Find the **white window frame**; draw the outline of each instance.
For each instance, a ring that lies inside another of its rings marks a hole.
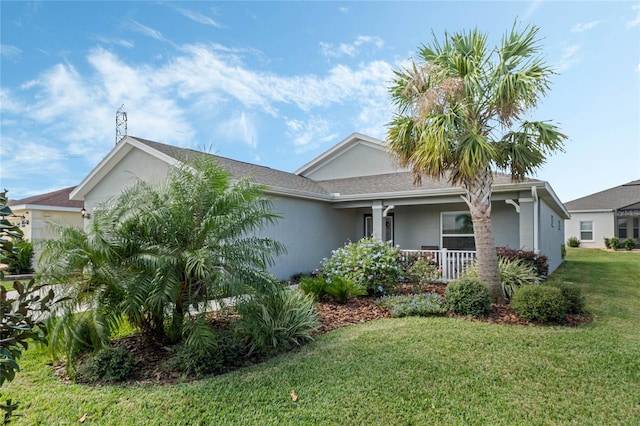
[[[460,237],[464,238],[469,237],[474,241],[474,247],[475,245],[474,233],[468,234],[443,234],[444,218],[445,215],[459,215],[463,214],[467,215],[471,215],[469,211],[446,211],[440,213],[440,247],[445,249],[444,242],[444,237]]]
[[[595,241],[594,237],[595,233],[594,228],[594,222],[592,221],[580,221],[579,223],[579,227],[580,241],[589,242],[593,242]],[[591,232],[591,239],[583,239],[583,232]],[[591,229],[589,230],[583,230],[583,224],[587,224],[588,223],[592,224],[591,225]]]

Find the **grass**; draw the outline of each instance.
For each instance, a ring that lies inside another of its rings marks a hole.
[[[2,388],[3,397],[24,402],[17,424],[75,424],[86,412],[89,425],[161,425],[250,424],[271,425],[338,424],[344,425],[481,424],[503,425],[524,424],[636,425],[640,416],[640,293],[640,254],[569,248],[567,262],[549,279],[576,283],[587,296],[587,308],[594,316],[594,323],[576,328],[496,325],[446,318],[419,318],[387,319],[335,330],[298,350],[246,369],[192,383],[173,386],[92,386],[64,383],[52,376],[45,349],[29,349],[21,362],[23,369],[13,382]],[[293,389],[299,397],[296,403],[289,396]]]

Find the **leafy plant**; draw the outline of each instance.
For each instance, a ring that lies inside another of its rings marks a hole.
[[[240,365],[242,365],[242,358],[246,353],[245,346],[241,341],[232,331],[223,328],[215,330],[216,340],[215,348],[207,347],[196,347],[189,345],[183,343],[179,344],[174,354],[166,362],[162,368],[171,372],[176,371],[198,377],[203,377],[210,374],[218,374]]]
[[[446,304],[451,311],[458,314],[474,317],[484,317],[491,311],[491,300],[487,288],[483,285],[479,279],[468,275],[464,275],[458,279],[448,283],[445,293]]]
[[[570,247],[576,248],[580,246],[580,242],[578,238],[574,236],[570,237],[569,237],[567,241],[567,245]]]
[[[604,237],[604,243],[606,248],[609,249],[611,248],[611,243],[609,238],[608,237]]]
[[[48,282],[64,284],[69,298],[59,319],[59,329],[73,327],[73,313],[81,307],[93,312],[94,328],[109,336],[124,317],[147,335],[172,343],[199,340],[202,345],[216,345],[211,333],[191,312],[201,310],[211,301],[258,291],[265,292],[274,287],[274,279],[266,270],[275,256],[284,252],[285,247],[274,239],[256,237],[256,231],[280,218],[273,213],[271,201],[263,196],[264,188],[245,179],[233,182],[228,171],[208,157],[195,155],[172,170],[167,182],[156,186],[141,182],[125,190],[117,197],[94,212],[86,232],[63,227],[59,227],[60,238],[46,242],[40,267]],[[69,333],[56,333],[51,336],[77,336],[71,329]]]
[[[585,303],[585,299],[581,292],[580,288],[575,285],[564,282],[559,282],[557,283],[550,283],[544,285],[550,285],[560,289],[564,300],[565,304],[566,313],[573,314],[578,314],[584,312]]]
[[[549,269],[547,256],[537,253],[532,250],[512,249],[508,247],[497,247],[497,253],[499,258],[504,258],[510,260],[519,259],[530,265],[539,277],[547,277]]]
[[[95,354],[91,355],[78,369],[77,379],[84,380],[91,382],[100,380],[111,381],[121,381],[127,376],[136,365],[136,361],[132,354],[121,347],[110,347],[101,350]]]
[[[363,286],[348,278],[340,276],[331,276],[325,287],[325,292],[340,303],[345,303],[348,299],[359,296],[366,295],[367,291]]]
[[[349,242],[342,247],[332,252],[332,257],[323,259],[323,268],[328,277],[341,276],[350,279],[366,288],[369,294],[381,294],[392,288],[398,280],[401,274],[401,269],[399,265],[399,251],[390,244],[375,238],[364,238],[355,243]]]
[[[9,255],[10,263],[7,270],[12,274],[28,274],[33,272],[33,261],[34,251],[31,241],[21,240],[14,243],[13,252]]]
[[[0,328],[0,387],[7,381],[12,381],[20,368],[18,362],[23,352],[28,349],[30,341],[47,344],[47,329],[45,323],[45,319],[54,303],[54,293],[52,289],[46,290],[44,285],[38,284],[32,279],[28,284],[24,285],[19,281],[14,281],[13,286],[16,296],[8,297],[8,292],[4,287],[0,287],[0,315],[1,319]],[[8,424],[19,404],[7,400],[5,404],[0,404],[0,408],[5,412],[4,421]]]
[[[625,249],[625,250],[630,251],[634,249],[636,245],[636,240],[632,238],[628,238],[624,240],[623,245]]]
[[[427,284],[441,277],[441,271],[438,262],[430,256],[420,258],[415,261],[408,271],[408,275],[412,281],[416,281],[422,285]]]
[[[314,300],[300,291],[294,290],[281,289],[281,290],[257,295],[240,301],[236,307],[240,317],[235,326],[235,331],[246,343],[249,353],[257,352],[263,354],[270,354],[289,349],[312,339],[312,335],[319,327]]]
[[[531,285],[518,288],[511,301],[511,306],[516,314],[521,318],[543,322],[557,321],[561,321],[564,317],[567,307],[563,294],[560,288],[546,285],[541,286]]]
[[[620,247],[620,242],[618,237],[611,237],[609,240],[609,248],[616,250]]]
[[[378,305],[391,311],[393,317],[422,316],[442,315],[447,312],[447,308],[442,299],[437,293],[420,293],[422,294],[405,295],[385,296],[375,301]]]
[[[520,258],[515,258],[511,260],[500,256],[499,261],[499,268],[500,272],[502,289],[506,298],[510,299],[513,295],[516,289],[524,285],[532,285],[539,284],[541,280],[532,268],[531,264]],[[477,271],[477,265],[474,265],[467,269],[466,275],[473,277],[475,279],[479,280],[479,275]]]
[[[326,277],[321,276],[302,276],[299,281],[299,289],[304,293],[313,297],[317,301],[323,298],[327,294],[325,289],[327,285]]]

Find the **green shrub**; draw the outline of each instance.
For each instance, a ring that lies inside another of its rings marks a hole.
[[[580,242],[578,238],[571,236],[567,241],[567,245],[570,247],[576,248],[580,246]]]
[[[367,291],[364,287],[348,278],[339,276],[333,276],[329,278],[330,282],[325,285],[325,292],[340,303],[345,303],[348,299],[359,296],[366,295]]]
[[[174,353],[165,363],[163,368],[171,372],[175,371],[198,377],[203,377],[207,375],[221,373],[242,365],[243,361],[242,357],[246,354],[245,346],[242,342],[231,330],[223,329],[215,330],[216,338],[216,348],[201,347],[183,344],[179,345]]]
[[[566,303],[560,288],[546,285],[528,285],[517,289],[511,301],[511,306],[516,314],[521,318],[543,322],[558,321],[562,320],[566,311]]]
[[[616,250],[620,247],[620,242],[618,237],[611,237],[609,240],[609,248]]]
[[[479,280],[469,275],[466,275],[449,283],[446,288],[445,297],[447,306],[452,312],[473,317],[485,317],[491,310],[490,296],[488,290]]]
[[[132,354],[121,347],[109,347],[98,352],[88,357],[86,361],[79,366],[77,372],[77,379],[84,380],[91,382],[100,380],[111,381],[121,381],[128,375],[136,364],[136,361]]]
[[[574,285],[568,283],[562,282],[564,283],[557,283],[547,284],[560,289],[565,302],[566,313],[573,314],[578,314],[583,312],[585,304],[585,299],[580,289]]]
[[[517,250],[506,247],[497,247],[497,253],[500,258],[504,258],[509,260],[520,259],[524,261],[525,263],[530,264],[538,276],[545,277],[548,275],[549,268],[548,263],[548,257],[542,254],[538,254],[531,250]]]
[[[398,250],[391,245],[376,238],[364,238],[356,243],[349,242],[343,247],[333,251],[331,257],[323,259],[323,265],[324,273],[328,276],[342,276],[352,280],[366,288],[369,294],[382,294],[391,289],[397,282],[402,272],[399,263],[400,254]]]
[[[636,240],[632,238],[628,238],[624,240],[623,245],[624,249],[630,251],[634,249],[636,245]]]
[[[300,291],[283,289],[272,293],[260,294],[244,300],[237,304],[236,309],[240,315],[240,319],[235,324],[237,334],[241,337],[247,346],[249,353],[257,352],[263,354],[269,354],[289,349],[296,345],[300,345],[312,339],[312,335],[319,327],[314,299]]]
[[[417,282],[422,285],[427,284],[441,277],[441,271],[438,262],[430,256],[418,258],[408,270],[408,275],[411,281]]]
[[[8,257],[10,262],[8,268],[8,272],[11,274],[29,274],[33,272],[33,260],[34,252],[32,242],[25,240],[21,240],[14,243],[13,251]]]
[[[304,293],[313,297],[316,301],[322,299],[326,294],[325,288],[327,284],[326,278],[322,276],[304,276],[300,278],[298,288]]]
[[[440,296],[436,293],[422,293],[424,294],[407,295],[385,296],[377,300],[376,303],[383,308],[389,309],[394,317],[421,316],[442,315],[448,311]]]
[[[511,260],[501,257],[498,260],[502,289],[505,297],[511,299],[516,289],[524,285],[534,285],[540,283],[540,279],[530,264],[519,258],[515,258]],[[476,263],[474,265],[467,269],[466,275],[468,275],[474,279],[479,281],[479,276]]]
[[[609,238],[605,237],[604,238],[604,243],[606,248],[609,249],[611,248],[611,243]]]

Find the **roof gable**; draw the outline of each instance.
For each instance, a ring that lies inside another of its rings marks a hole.
[[[338,179],[386,174],[405,171],[409,170],[397,165],[392,155],[387,151],[383,141],[358,133],[354,133],[333,147],[318,156],[294,172],[295,174],[307,177],[316,181],[331,179]]]
[[[618,210],[640,202],[640,180],[636,180],[616,187],[611,188],[583,197],[564,203],[569,211],[609,210]]]

